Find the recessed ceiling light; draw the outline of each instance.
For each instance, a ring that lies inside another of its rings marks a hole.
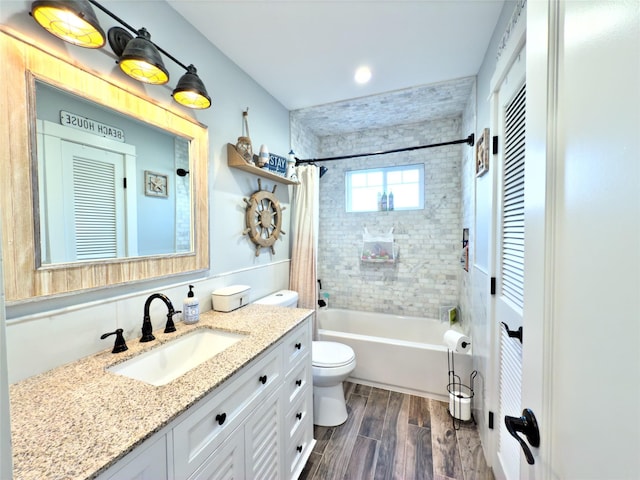
[[[371,78],[372,74],[370,68],[365,66],[361,67],[360,67],[356,70],[354,78],[356,82],[360,84],[364,84],[368,82]]]

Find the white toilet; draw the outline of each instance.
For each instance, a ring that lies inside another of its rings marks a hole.
[[[324,341],[313,341],[312,346],[312,365],[314,408],[314,424],[321,426],[336,426],[345,422],[348,416],[343,387],[343,381],[352,373],[356,366],[355,354],[352,348],[341,343]]]
[[[356,364],[355,353],[351,347],[337,342],[312,341],[312,366],[314,417],[314,424],[320,426],[336,426],[345,422],[348,416],[342,383],[351,373],[355,368]],[[256,301],[255,303],[284,306],[293,308],[297,306],[298,298],[298,293],[290,290],[281,290]]]

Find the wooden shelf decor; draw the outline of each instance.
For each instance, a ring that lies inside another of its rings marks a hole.
[[[246,162],[242,156],[237,151],[234,145],[228,142],[227,147],[227,153],[228,165],[231,167],[240,169],[268,179],[290,185],[297,185],[299,182],[291,180],[287,178],[264,169],[255,166]]]

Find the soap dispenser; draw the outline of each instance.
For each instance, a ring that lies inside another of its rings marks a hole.
[[[183,322],[186,324],[196,324],[199,320],[199,300],[194,295],[193,289],[193,285],[189,285],[189,291],[183,303]]]

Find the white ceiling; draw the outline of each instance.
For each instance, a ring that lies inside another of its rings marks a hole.
[[[458,86],[470,92],[469,82],[463,79],[477,74],[505,0],[178,0],[167,0],[171,6],[241,68],[289,110],[303,109],[309,125],[323,135],[366,127],[366,118],[377,118],[397,122],[402,113],[392,100],[405,92],[412,98],[417,111],[434,110],[432,103],[436,99],[447,99],[446,92],[459,97]],[[353,79],[356,67],[368,65],[374,74],[368,85],[357,85]],[[353,115],[362,102],[369,108],[367,115]],[[330,116],[335,127],[323,127],[321,119]],[[436,95],[416,95],[415,87]],[[350,111],[351,117],[342,122],[340,114]],[[381,94],[386,96],[356,101],[352,100]],[[322,112],[318,120],[312,112]],[[322,109],[311,108],[323,105]]]

